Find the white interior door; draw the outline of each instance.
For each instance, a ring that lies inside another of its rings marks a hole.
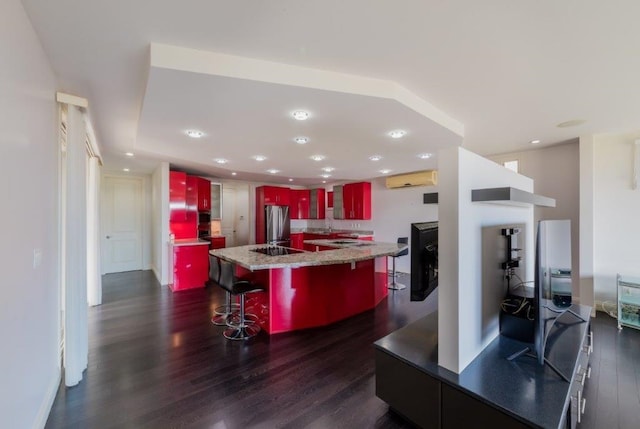
[[[232,247],[236,246],[236,232],[235,217],[236,207],[235,200],[236,198],[235,189],[223,185],[222,212],[221,229],[222,235],[224,235],[226,239],[226,247]]]
[[[143,183],[142,178],[106,176],[104,181],[103,192],[103,211],[102,264],[104,273],[110,273],[137,270],[142,270],[142,224],[143,202]]]

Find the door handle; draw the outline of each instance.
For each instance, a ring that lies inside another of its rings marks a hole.
[[[106,239],[110,239],[112,237],[108,235],[107,234]]]

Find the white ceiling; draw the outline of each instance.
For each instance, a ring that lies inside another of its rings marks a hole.
[[[635,20],[640,14],[640,1],[621,0],[613,4],[596,0],[535,0],[516,2],[508,0],[408,0],[403,2],[351,0],[257,2],[253,0],[122,1],[22,0],[58,76],[61,90],[88,98],[95,130],[108,167],[118,168],[132,162],[145,172],[159,160],[168,160],[182,166],[224,176],[230,169],[241,171],[250,179],[275,179],[263,171],[272,167],[283,170],[283,181],[292,176],[301,183],[317,182],[320,164],[307,159],[312,152],[327,155],[326,164],[337,168],[332,179],[353,179],[380,175],[366,158],[374,152],[384,152],[386,167],[399,172],[431,167],[414,156],[418,152],[438,150],[438,145],[459,144],[459,137],[403,104],[391,99],[150,67],[149,48],[151,43],[166,44],[384,80],[402,86],[465,126],[462,146],[483,155],[527,149],[531,139],[542,139],[542,145],[562,142],[584,134],[638,130],[640,114],[640,28]],[[287,114],[294,105],[306,106],[315,116],[304,125],[290,121]],[[201,127],[208,137],[197,141],[187,139],[181,132],[190,127]],[[410,133],[400,141],[390,142],[384,133],[404,126]],[[302,127],[312,140],[303,148],[290,141]],[[261,148],[273,163],[259,165],[247,157]],[[559,129],[556,124],[573,119],[586,120],[583,125]],[[232,161],[221,169],[210,161],[219,155]],[[126,151],[136,151],[135,162],[123,156]]]

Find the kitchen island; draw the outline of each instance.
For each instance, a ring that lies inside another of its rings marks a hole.
[[[388,295],[386,257],[402,251],[406,245],[358,240],[308,240],[304,243],[315,246],[318,251],[312,252],[262,244],[211,250],[209,254],[236,264],[236,276],[261,284],[266,289],[265,293],[252,294],[248,302],[249,312],[255,314],[262,329],[271,334],[327,325],[373,308]]]

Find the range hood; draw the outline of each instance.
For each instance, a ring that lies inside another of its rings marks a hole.
[[[472,190],[472,202],[480,202],[511,205],[531,205],[545,207],[556,207],[556,200],[551,198],[535,194],[515,188],[509,187],[504,187],[500,188],[489,188]]]

